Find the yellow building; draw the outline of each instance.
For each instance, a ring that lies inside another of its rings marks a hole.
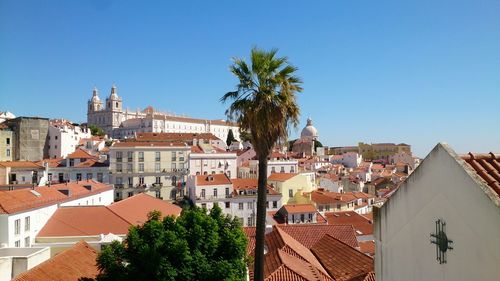
[[[377,160],[381,159],[389,161],[389,157],[399,153],[404,152],[408,154],[408,155],[412,155],[411,150],[411,146],[407,144],[402,143],[398,144],[390,143],[382,143],[366,144],[361,141],[358,145],[359,152],[363,157],[363,159]]]
[[[310,192],[316,189],[315,177],[315,173],[272,173],[268,179],[268,184],[272,186],[276,191],[282,194],[282,205],[298,203],[296,198],[300,196],[305,192]]]

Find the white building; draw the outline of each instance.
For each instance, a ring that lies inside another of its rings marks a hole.
[[[236,178],[237,174],[237,156],[236,152],[228,152],[219,148],[215,147],[210,144],[204,144],[202,143],[191,147],[191,152],[188,157],[189,159],[189,175],[204,175],[225,173],[230,178]]]
[[[54,119],[56,120],[51,120],[48,129],[48,154],[50,158],[56,158],[65,157],[76,150],[78,146],[81,139],[86,138],[90,138],[91,134],[89,129],[74,125],[67,120],[61,119]]]
[[[38,233],[59,206],[100,205],[110,205],[113,201],[113,187],[93,181],[83,181],[78,183],[72,182],[65,184],[59,184],[48,187],[39,187],[6,191],[0,191],[0,247],[30,247]]]
[[[141,111],[131,111],[122,107],[122,98],[118,97],[116,85],[113,85],[111,92],[104,104],[99,98],[97,89],[94,89],[92,98],[88,102],[87,121],[89,125],[96,125],[104,129],[108,136],[115,138],[128,138],[132,137],[139,132],[158,132],[181,133],[210,133],[225,141],[227,137],[229,130],[232,130],[235,138],[239,141],[239,127],[234,123],[227,122],[226,120],[217,120],[199,119],[175,115],[170,113],[165,113],[157,111],[151,106]]]
[[[380,208],[374,208],[374,234],[376,243],[375,266],[377,280],[386,281],[405,280],[409,281],[418,280],[498,280],[500,271],[500,154],[471,154],[459,157],[447,144],[439,143],[429,154],[420,165],[399,188],[389,194],[388,199]]]
[[[278,152],[273,152],[268,159],[267,173],[267,177],[274,173],[298,173],[298,160],[290,157],[286,154]],[[239,177],[244,178],[258,178],[258,169],[259,160],[253,159],[249,160],[247,169],[240,169],[240,173]]]
[[[255,226],[257,194],[257,179],[230,179],[224,174],[216,174],[210,175],[190,176],[188,182],[188,186],[190,197],[197,206],[204,207],[210,210],[216,203],[221,208],[223,213],[236,217],[241,221],[243,226]],[[277,193],[270,187],[268,187],[267,201],[267,211],[277,211],[282,207],[281,194]]]
[[[320,178],[319,179],[319,186],[327,191],[335,192],[338,193],[342,193],[343,191],[343,186],[341,178],[337,175],[333,174],[326,174],[326,175]]]

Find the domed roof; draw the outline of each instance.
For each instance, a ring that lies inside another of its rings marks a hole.
[[[93,95],[91,99],[92,102],[100,102],[100,98],[98,96],[98,91],[96,87],[94,87],[93,91]]]
[[[113,100],[118,100],[119,98],[117,94],[117,89],[115,84],[113,84],[111,90],[110,99]]]
[[[301,133],[301,139],[305,139],[314,140],[318,138],[318,132],[316,128],[312,125],[312,119],[310,118],[308,118],[306,128],[305,126]]]

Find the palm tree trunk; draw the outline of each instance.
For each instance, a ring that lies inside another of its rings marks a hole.
[[[267,169],[268,163],[267,154],[262,153],[262,155],[259,155],[259,160],[258,189],[257,211],[256,228],[256,237],[255,252],[254,275],[254,281],[264,281],[264,250],[265,238],[266,218],[267,184]]]

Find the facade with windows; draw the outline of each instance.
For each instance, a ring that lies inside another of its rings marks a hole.
[[[205,208],[209,210],[216,204],[220,207],[223,213],[230,215],[239,219],[243,226],[255,226],[257,207],[257,179],[230,179],[224,174],[216,174],[212,175],[206,175],[190,176],[188,182],[188,188],[190,197],[197,206]],[[268,211],[276,211],[280,209],[282,205],[281,195],[268,186],[267,191],[267,197],[268,201],[266,203]]]
[[[316,178],[314,172],[307,172],[305,173],[272,173],[268,178],[268,183],[278,192],[282,194],[283,198],[283,204],[287,204],[296,203],[298,199],[297,198],[302,196],[303,193],[311,192],[317,188],[316,183]]]
[[[182,196],[188,170],[188,158],[191,151],[191,146],[181,142],[148,142],[129,141],[125,142],[119,142],[110,147],[109,160],[110,158],[110,178],[111,182],[115,187],[115,199],[124,199],[141,192],[145,192],[164,200],[174,200],[178,196]]]
[[[229,178],[237,178],[237,154],[234,152],[227,152],[210,145],[201,144],[203,145],[193,146],[189,158],[189,175],[205,175],[225,173]]]
[[[49,219],[60,206],[110,205],[113,201],[113,190],[111,186],[93,181],[84,181],[78,183],[74,182],[63,184],[52,185],[51,187],[36,187],[33,189],[21,189],[9,191],[0,191],[0,247],[30,247],[38,233]]]
[[[48,130],[48,153],[49,158],[56,158],[65,157],[69,154],[74,152],[78,147],[80,140],[86,138],[91,138],[91,133],[89,129],[76,126],[67,120],[57,119],[55,120],[51,120]]]
[[[14,135],[12,130],[7,127],[3,128],[0,128],[0,161],[12,161],[13,159],[13,148],[14,150],[13,143],[14,145],[13,140]]]

